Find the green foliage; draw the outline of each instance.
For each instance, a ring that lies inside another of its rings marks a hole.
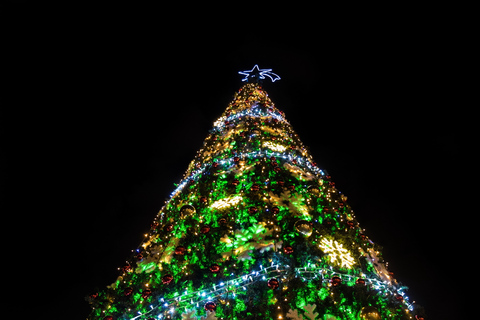
[[[375,289],[372,282],[364,285],[356,283],[357,279],[367,277],[381,284],[386,272],[380,259],[374,263],[368,252],[371,248],[381,252],[364,234],[345,199],[327,175],[316,169],[307,150],[282,114],[257,84],[247,84],[238,92],[220,120],[205,140],[204,145],[190,165],[172,197],[160,211],[145,239],[121,269],[120,276],[111,287],[88,299],[94,308],[89,319],[102,319],[107,315],[115,315],[119,320],[137,317],[139,311],[145,318],[170,315],[170,309],[181,310],[196,308],[199,314],[204,314],[205,303],[210,300],[216,303],[216,317],[244,319],[277,319],[279,314],[286,315],[289,310],[300,310],[307,305],[316,305],[316,312],[335,315],[339,319],[356,319],[360,308],[367,305],[376,307],[385,319],[400,319],[406,315],[406,304],[394,299],[392,293],[400,286],[395,282],[383,289]],[[351,269],[332,264],[329,255],[318,246],[324,238],[335,239],[354,257],[355,263]],[[296,224],[300,220],[308,223],[311,232],[297,229]],[[337,274],[344,278],[341,284],[332,285],[331,278]],[[278,279],[278,288],[268,285],[268,279]],[[185,205],[194,206],[195,212],[181,211]],[[172,319],[181,319],[181,312],[177,312]],[[146,296],[147,289],[152,293]]]

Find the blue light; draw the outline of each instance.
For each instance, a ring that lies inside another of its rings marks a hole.
[[[242,80],[243,82],[247,81],[248,83],[249,78],[256,79],[254,80],[261,79],[265,79],[265,76],[267,76],[272,80],[270,81],[274,82],[281,79],[278,75],[272,72],[272,69],[259,69],[258,65],[256,65],[251,69],[253,70],[239,71],[238,73],[245,76]]]

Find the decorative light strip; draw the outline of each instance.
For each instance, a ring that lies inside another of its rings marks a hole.
[[[272,112],[267,113],[254,105],[250,108],[248,108],[240,112],[238,112],[228,117],[223,116],[218,119],[214,123],[214,130],[221,131],[224,126],[225,128],[225,121],[232,121],[242,117],[248,116],[254,118],[270,117],[289,124],[289,123],[282,115],[278,113]]]
[[[285,159],[291,161],[296,160],[297,164],[308,168],[312,172],[317,175],[325,176],[325,174],[323,171],[314,165],[307,159],[303,157],[299,156],[293,156],[289,154],[274,152],[268,149],[264,150],[260,150],[255,152],[247,153],[243,153],[237,156],[241,159],[269,157],[273,156]],[[206,170],[209,165],[208,163],[196,170],[192,172],[189,177],[185,178],[181,181],[177,187],[171,194],[170,199],[177,195],[189,182],[194,180]],[[234,160],[235,156],[230,158],[218,161],[218,164],[225,165],[232,165],[236,162]]]
[[[260,271],[253,271],[252,273],[241,276],[231,280],[228,280],[212,286],[212,289],[203,289],[190,293],[185,289],[185,293],[175,298],[169,299],[160,298],[158,301],[159,305],[156,307],[150,306],[151,310],[145,313],[130,319],[131,320],[137,319],[141,316],[147,315],[156,310],[164,313],[173,312],[182,302],[186,303],[185,310],[195,304],[198,308],[202,302],[214,300],[213,299],[231,292],[234,298],[238,289],[246,290],[246,287],[260,280],[267,281],[273,278],[284,278],[288,273],[290,266],[286,264],[282,270],[279,265],[272,262],[271,266],[265,268],[260,265]],[[347,282],[351,282],[357,279],[364,279],[366,284],[371,284],[375,290],[379,290],[383,293],[392,295],[399,294],[404,298],[403,302],[410,311],[413,311],[413,305],[408,302],[408,298],[403,291],[407,287],[402,287],[397,289],[386,282],[381,281],[377,279],[361,277],[335,271],[325,268],[318,267],[314,264],[309,263],[307,267],[295,268],[295,273],[304,281],[313,279],[320,276],[323,282],[329,282],[334,276],[338,276],[343,280]],[[161,319],[163,315],[159,315],[157,319]]]

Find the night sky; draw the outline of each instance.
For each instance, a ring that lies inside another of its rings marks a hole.
[[[320,167],[330,174],[338,189],[347,196],[359,222],[371,239],[384,247],[384,256],[397,280],[409,287],[408,297],[425,307],[429,319],[460,319],[467,311],[462,308],[458,285],[466,275],[461,267],[473,262],[463,255],[462,216],[461,179],[460,142],[457,90],[451,88],[444,44],[439,34],[398,28],[339,31],[318,30],[317,36],[306,41],[295,33],[285,34],[270,27],[248,36],[251,26],[227,39],[219,33],[224,29],[215,26],[208,30],[172,33],[160,27],[151,30],[106,24],[91,28],[73,27],[68,33],[55,28],[33,34],[30,48],[40,54],[31,55],[28,50],[19,52],[18,65],[24,66],[14,80],[30,90],[20,90],[11,112],[22,119],[7,135],[12,152],[2,156],[3,175],[10,183],[2,190],[19,189],[21,195],[17,205],[32,213],[25,229],[32,230],[28,245],[42,253],[35,289],[45,302],[38,315],[49,315],[56,319],[85,319],[90,309],[83,297],[115,281],[118,269],[141,241],[151,222],[181,178],[211,128],[242,84],[238,71],[251,69],[256,63],[261,68],[272,68],[282,79],[272,84],[267,81],[264,86],[277,108],[282,110]],[[44,298],[43,290],[56,292]]]

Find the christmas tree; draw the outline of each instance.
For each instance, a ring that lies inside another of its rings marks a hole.
[[[105,290],[87,297],[93,308],[89,319],[285,319],[423,319],[423,312],[408,301],[404,287],[393,278],[382,257],[381,248],[370,240],[358,223],[345,195],[338,191],[330,176],[318,167],[281,111],[277,109],[260,83],[267,76],[274,82],[280,78],[269,69],[260,69],[256,65],[252,70],[241,72],[246,83],[236,94],[220,118],[215,121],[212,129],[178,185],[151,225],[149,233],[120,270],[120,276]]]

